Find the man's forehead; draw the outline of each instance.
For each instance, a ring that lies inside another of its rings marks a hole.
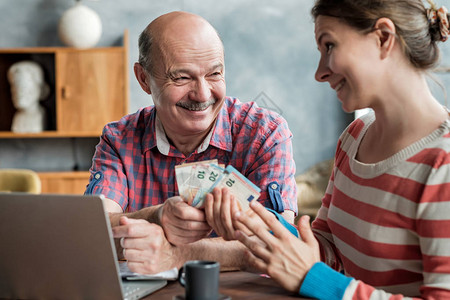
[[[211,69],[219,63],[224,64],[224,51],[222,42],[216,31],[207,21],[200,17],[189,13],[179,12],[174,12],[162,16],[150,24],[148,29],[151,34],[153,42],[152,51],[155,56],[153,63],[159,64],[166,72],[174,70],[182,70],[184,66],[188,65],[205,69]]]
[[[184,73],[188,74],[196,72],[205,72],[207,73],[215,71],[223,71],[224,67],[224,66],[223,62],[219,61],[214,62],[206,63],[200,66],[201,65],[191,64],[175,64],[168,66],[168,72],[171,74],[177,74]]]
[[[175,38],[176,39],[188,39],[192,36],[200,36],[207,35],[212,33],[217,34],[211,24],[203,18],[194,14],[183,12],[172,12],[161,16],[150,23],[147,29],[155,39],[157,41],[162,41]]]
[[[204,41],[198,40],[192,41],[188,39],[181,40],[173,39],[168,39],[161,43],[159,49],[161,53],[161,58],[165,63],[176,64],[193,64],[197,63],[210,66],[213,65],[224,64],[224,56],[223,47],[220,41],[213,41],[206,39]]]

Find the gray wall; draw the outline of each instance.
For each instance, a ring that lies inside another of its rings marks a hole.
[[[225,44],[227,93],[244,101],[256,100],[259,104],[279,112],[286,118],[294,135],[293,144],[298,174],[321,160],[332,158],[338,136],[353,116],[343,113],[333,91],[325,84],[315,83],[314,74],[318,58],[318,53],[314,40],[312,20],[308,12],[314,0],[284,0],[275,2],[266,0],[224,0],[220,1],[194,0],[169,0],[165,1],[137,0],[111,0],[89,1],[83,3],[95,10],[102,20],[103,33],[99,46],[116,45],[125,28],[129,28],[130,46],[129,68],[130,84],[130,113],[152,103],[150,97],[140,90],[132,72],[132,64],[137,58],[137,38],[144,27],[154,18],[164,13],[175,10],[189,11],[203,16],[217,29]],[[57,34],[58,17],[75,2],[68,0],[0,0],[0,47],[61,46]],[[38,170],[70,170],[74,168],[85,169],[89,167],[93,149],[98,139],[0,140],[0,167],[27,167]],[[450,84],[450,75],[440,75]],[[442,92],[437,88],[437,97],[442,98]],[[443,49],[450,55],[450,51]]]

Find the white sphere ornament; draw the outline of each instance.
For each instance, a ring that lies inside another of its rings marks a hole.
[[[59,36],[61,40],[65,45],[78,48],[89,48],[95,46],[98,42],[101,36],[102,30],[102,24],[100,18],[96,12],[78,2],[71,8],[64,12],[59,22],[58,29]]]

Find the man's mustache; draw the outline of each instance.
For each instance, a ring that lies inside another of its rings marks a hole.
[[[210,106],[215,104],[216,103],[216,99],[212,98],[214,99],[211,99],[206,102],[186,101],[180,101],[175,105],[192,111],[201,111],[206,109]]]

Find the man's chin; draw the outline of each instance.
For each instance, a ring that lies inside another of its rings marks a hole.
[[[190,121],[186,123],[185,122],[184,128],[183,126],[184,131],[188,131],[192,133],[193,134],[204,134],[210,130],[214,124],[215,123],[215,119],[208,118],[206,119],[199,119]]]

